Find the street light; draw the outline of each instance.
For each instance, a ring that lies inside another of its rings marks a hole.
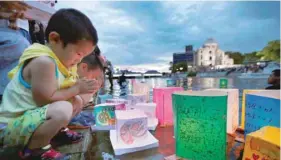
[[[180,67],[180,70],[183,70],[183,67]]]

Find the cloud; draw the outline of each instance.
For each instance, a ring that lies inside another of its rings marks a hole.
[[[157,57],[157,60],[165,62],[167,62],[167,63],[172,61],[172,56],[164,56],[160,57]]]
[[[144,31],[144,29],[138,24],[138,20],[131,16],[123,10],[121,9],[117,9],[111,6],[112,5],[108,2],[90,1],[85,2],[81,1],[60,1],[56,7],[57,8],[62,8],[71,7],[79,10],[86,14],[92,21],[95,26],[97,26],[98,30],[102,32],[105,31],[111,32],[116,31],[121,28],[125,31],[129,31],[128,32],[133,30],[135,33],[135,29],[138,31]]]
[[[99,45],[103,54],[110,60],[114,63],[119,63],[123,64],[127,62],[127,60],[133,58],[133,54],[127,46],[128,40],[125,36],[134,36],[141,33],[146,30],[138,23],[138,18],[132,16],[124,10],[116,8],[114,8],[110,2],[86,1],[88,2],[78,1],[72,1],[70,2],[60,1],[56,7],[57,9],[62,8],[66,8],[71,7],[79,10],[86,14],[90,19],[96,28],[98,32],[99,38]]]
[[[145,72],[148,70],[156,70],[160,72],[170,72],[169,69],[169,64],[161,63],[147,63],[147,64],[131,65],[118,65],[114,67],[121,69],[122,70],[126,70],[126,69],[131,71],[140,72],[144,73]]]
[[[169,17],[168,22],[172,24],[182,24],[189,20],[190,20],[190,15],[193,14],[197,14],[197,13],[200,9],[203,3],[204,2],[194,2],[172,1],[163,1],[162,4],[163,8],[167,11],[169,10],[171,12],[167,12],[169,13]]]
[[[81,1],[74,1],[70,2],[62,1],[58,1],[56,8],[72,7],[80,10],[88,16],[97,29],[100,41],[99,45],[103,54],[116,66],[128,67],[142,70],[147,69],[167,70],[169,67],[169,63],[172,59],[172,54],[176,52],[183,52],[186,45],[192,44],[197,50],[204,42],[208,38],[212,37],[218,42],[221,49],[227,51],[239,51],[243,53],[262,49],[269,40],[280,39],[280,2],[241,2],[237,1],[231,2],[190,1],[186,2],[165,1],[147,2],[133,2],[125,1],[119,2],[105,1],[89,1],[85,2]]]

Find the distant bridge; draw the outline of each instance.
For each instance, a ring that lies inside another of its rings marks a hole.
[[[157,77],[161,77],[164,76],[160,73],[156,74],[158,73],[152,74],[154,73],[146,73],[142,74],[138,73],[134,73],[132,74],[125,74],[126,78],[132,79],[133,78],[143,78],[141,77],[148,78]],[[113,74],[113,78],[116,79],[122,75],[123,74]]]

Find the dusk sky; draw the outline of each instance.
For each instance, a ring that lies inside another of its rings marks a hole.
[[[195,50],[202,46],[202,45],[207,38],[214,38],[218,43],[220,48],[225,51],[238,51],[244,53],[261,50],[269,41],[280,39],[280,2],[263,2],[259,1],[253,2],[236,1],[224,2],[220,1],[216,2],[196,2],[192,1],[184,2],[163,1],[145,2],[125,2],[96,2],[98,1],[74,2],[59,1],[56,5],[56,9],[63,8],[77,8],[88,16],[98,31],[100,48],[103,54],[113,63],[114,67],[129,68],[136,70],[156,69],[160,71],[167,71],[174,52],[183,52],[185,46],[190,44],[194,46]]]

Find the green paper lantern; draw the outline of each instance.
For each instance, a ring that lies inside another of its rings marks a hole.
[[[175,133],[176,145],[176,154],[178,157],[195,160],[226,160],[226,153],[227,145],[226,147],[227,137],[226,128],[227,122],[226,118],[227,110],[227,93],[219,91],[194,91],[190,92],[178,92],[173,94],[173,106],[175,122],[174,129]]]
[[[220,87],[218,88],[228,88],[228,80],[226,79],[220,79]]]

